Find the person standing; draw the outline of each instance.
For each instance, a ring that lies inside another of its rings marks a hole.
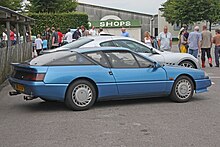
[[[17,36],[17,32],[16,28],[13,29],[14,35],[14,44],[15,44],[19,43],[17,41],[19,36]]]
[[[48,48],[50,48],[50,43],[51,45],[50,38],[51,37],[50,28],[48,27],[46,27],[44,33],[43,31],[43,36],[46,38],[48,45],[47,44]]]
[[[152,47],[152,40],[150,35],[149,32],[146,31],[145,34],[144,40],[145,44],[149,46],[150,47]]]
[[[72,37],[74,40],[78,40],[81,36],[80,29],[78,26],[77,29],[73,34],[73,37]]]
[[[56,32],[54,27],[51,28],[52,32],[52,49],[57,48],[59,46],[58,37],[58,33]]]
[[[188,29],[186,26],[184,29],[184,36],[186,39],[187,41],[189,36]]]
[[[158,39],[158,44],[160,48],[160,50],[169,51],[171,51],[172,45],[172,35],[169,31],[168,33],[168,28],[166,25],[164,28],[164,31],[159,34]]]
[[[11,45],[15,45],[15,34],[14,36],[15,33],[14,32],[10,30],[10,37]]]
[[[190,32],[188,39],[189,47],[188,53],[192,55],[196,58],[198,57],[198,53],[201,49],[201,42],[202,38],[200,33],[199,32],[199,28],[197,25],[194,29],[194,32]]]
[[[181,37],[184,30],[184,27],[182,27],[179,32],[178,35],[178,47],[180,52],[181,52],[181,48],[180,50],[181,44]]]
[[[2,36],[2,40],[4,48],[7,44],[8,38],[7,34],[7,30],[6,28],[4,32],[3,30]]]
[[[47,42],[45,35],[43,38],[43,44],[42,42],[43,46],[43,50],[47,50],[48,48],[48,40]]]
[[[186,42],[185,47],[186,47],[186,51],[188,54],[188,50],[189,46],[187,41],[188,41],[189,34],[187,26],[184,28],[184,34],[183,35]]]
[[[212,59],[210,51],[212,46],[212,34],[211,32],[207,30],[207,26],[205,24],[203,27],[203,30],[201,34],[202,36],[201,46],[201,50],[202,54],[201,53],[202,68],[205,68],[205,55],[207,52],[207,56],[210,67],[212,67]]]
[[[60,32],[60,28],[57,28],[58,40],[59,46],[61,46],[63,38],[63,35],[61,31]]]
[[[73,35],[70,31],[72,30],[68,29],[67,32],[64,37],[67,42],[67,43],[71,43],[73,38],[72,35]]]
[[[35,47],[38,57],[39,56],[41,51],[42,51],[42,46],[43,42],[41,38],[39,37],[41,37],[39,33],[37,36],[37,39],[35,39],[35,45],[36,49]]]
[[[126,28],[121,28],[121,36],[128,37],[129,37],[129,34],[126,30]]]
[[[215,45],[215,60],[216,66],[214,67],[219,67],[219,63],[220,51],[220,29],[216,29],[215,32],[216,32],[216,36],[213,37],[213,42]]]
[[[93,36],[97,35],[96,31],[94,26],[92,26],[92,27],[89,31],[89,35]]]
[[[84,36],[88,36],[89,35],[89,31],[86,29],[84,25],[82,25],[80,30],[79,30],[81,34],[82,38]]]
[[[187,53],[187,47],[186,49],[187,41],[187,40],[184,35],[185,29],[183,29],[180,34],[180,46],[179,44],[180,48],[180,52],[183,53]]]

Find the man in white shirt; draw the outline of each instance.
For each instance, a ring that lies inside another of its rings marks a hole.
[[[164,31],[160,33],[158,37],[159,37],[158,40],[158,44],[161,50],[170,51],[171,51],[172,45],[172,35],[169,31],[168,33],[168,28],[166,25],[164,28]]]
[[[66,33],[64,38],[65,38],[68,43],[71,43],[72,41],[72,32],[71,34],[70,30],[69,28],[67,33]]]

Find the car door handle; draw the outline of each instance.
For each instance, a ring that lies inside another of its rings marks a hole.
[[[113,75],[112,71],[109,71],[109,75]]]

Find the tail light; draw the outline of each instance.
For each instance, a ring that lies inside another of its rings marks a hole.
[[[34,81],[43,81],[45,76],[45,74],[35,74],[31,73],[26,75],[23,77],[23,80]]]
[[[37,73],[22,71],[15,70],[12,75],[12,77],[15,77],[13,78],[29,81],[43,81],[45,76],[45,73]]]

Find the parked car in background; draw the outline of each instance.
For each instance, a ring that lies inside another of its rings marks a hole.
[[[143,43],[134,39],[128,37],[114,36],[89,36],[87,37],[83,37],[78,40],[66,45],[56,49],[47,51],[46,53],[54,52],[60,50],[65,50],[77,48],[92,47],[122,47],[130,49],[145,56],[155,60],[161,64],[162,65],[178,65],[191,68],[196,68],[196,69],[200,68],[200,65],[198,59],[197,59],[193,56],[187,53],[176,53],[165,51],[161,51],[157,49],[150,47]]]
[[[9,93],[12,95],[16,95],[22,93],[28,95],[24,97],[27,100],[31,100],[39,97],[45,101],[49,101],[53,100],[65,102],[67,107],[73,110],[85,110],[90,108],[98,100],[118,99],[139,98],[169,96],[173,100],[177,102],[186,102],[190,100],[194,93],[205,92],[211,84],[211,81],[204,71],[196,69],[180,67],[164,66],[159,65],[156,61],[128,49],[112,47],[99,48],[86,48],[63,51],[59,51],[37,57],[26,63],[12,64],[14,69],[13,73],[9,79],[10,84],[16,90]]]

